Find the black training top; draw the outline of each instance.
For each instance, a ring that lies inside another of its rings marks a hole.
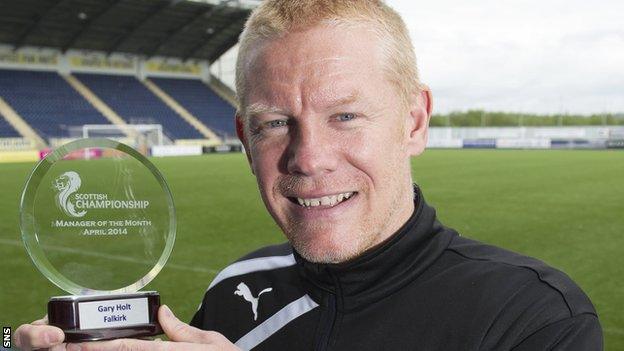
[[[436,220],[435,210],[427,205],[416,188],[415,211],[406,224],[388,241],[350,262],[343,264],[316,264],[305,261],[288,244],[266,247],[246,256],[224,269],[211,284],[191,324],[202,329],[220,332],[242,349],[267,350],[507,350],[602,350],[602,332],[595,310],[588,298],[569,277],[537,260],[462,237]]]

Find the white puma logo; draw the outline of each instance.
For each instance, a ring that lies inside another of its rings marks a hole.
[[[238,284],[237,289],[234,293],[236,295],[241,296],[247,301],[251,303],[254,316],[254,321],[257,320],[257,315],[258,301],[261,294],[272,291],[272,288],[267,288],[263,290],[258,293],[257,297],[253,297],[253,296],[249,288],[245,283],[242,282]]]

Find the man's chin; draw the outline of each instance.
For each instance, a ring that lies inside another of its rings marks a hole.
[[[360,255],[363,250],[361,243],[357,239],[353,238],[348,239],[346,238],[324,238],[327,240],[301,240],[301,238],[289,238],[290,241],[297,253],[309,262],[330,264],[346,262]]]

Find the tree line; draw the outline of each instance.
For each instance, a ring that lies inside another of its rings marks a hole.
[[[430,126],[437,127],[451,126],[452,127],[482,127],[493,126],[497,127],[510,126],[589,126],[612,125],[624,125],[624,114],[603,114],[581,115],[561,114],[545,115],[505,112],[495,112],[480,110],[470,110],[459,112],[453,112],[446,114],[434,114],[431,119]]]

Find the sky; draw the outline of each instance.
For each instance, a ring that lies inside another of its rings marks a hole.
[[[561,113],[578,114],[607,113],[624,113],[624,1],[620,0],[435,0],[430,1],[386,0],[388,4],[400,13],[409,29],[416,52],[421,80],[431,88],[434,99],[434,113],[444,113],[473,109],[546,114]],[[227,54],[221,67],[226,79],[233,76],[233,65],[226,62],[235,52]]]
[[[580,0],[472,0],[468,1],[448,0],[425,1],[390,0],[386,2],[400,13],[409,29],[415,49],[422,81],[431,87],[434,98],[434,110],[440,113],[473,109],[538,113],[557,113],[586,114],[608,112],[624,112],[624,0]]]

